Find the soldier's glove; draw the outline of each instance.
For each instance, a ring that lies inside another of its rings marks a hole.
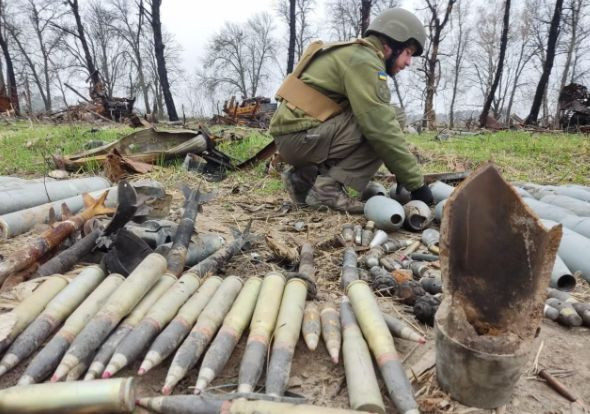
[[[430,205],[434,204],[434,201],[432,193],[430,189],[427,184],[424,184],[423,186],[411,192],[411,196],[412,200],[418,200],[422,201],[428,205]]]

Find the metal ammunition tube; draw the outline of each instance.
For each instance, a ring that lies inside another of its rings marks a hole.
[[[586,258],[586,252],[590,251],[590,239],[587,238],[567,228],[562,228],[562,237],[559,245],[558,254],[570,271],[575,272],[579,271],[584,279],[590,282],[590,264]],[[541,220],[546,227],[551,228],[557,224],[557,223],[547,220]]]
[[[2,375],[34,352],[53,332],[61,322],[71,314],[96,287],[102,280],[105,276],[103,269],[98,266],[90,266],[86,268],[77,276],[47,304],[44,310],[24,331],[14,342],[10,347],[0,362],[0,375]]]
[[[373,248],[379,246],[388,240],[388,234],[384,231],[380,229],[377,229],[374,233],[371,241],[369,244],[369,248]]]
[[[217,276],[211,276],[205,280],[199,289],[186,302],[179,310],[175,317],[161,333],[155,339],[140,366],[138,374],[143,375],[155,366],[159,364],[165,359],[178,347],[190,330],[205,307],[218,289],[222,282],[221,278]]]
[[[590,326],[590,304],[586,303],[582,303],[576,302],[577,303],[572,303],[573,308],[574,308],[581,318],[582,318],[584,325],[589,326]]]
[[[558,207],[565,208],[572,211],[579,216],[590,216],[590,203],[585,201],[580,200],[575,198],[563,195],[546,195],[539,200],[542,202],[547,203]]]
[[[352,224],[348,223],[344,224],[341,231],[341,235],[344,241],[347,242],[353,242],[354,240],[354,229]]]
[[[285,287],[274,334],[272,350],[266,378],[266,393],[271,395],[282,396],[287,388],[295,347],[298,342],[302,325],[305,302],[307,294],[307,284],[302,279],[294,278],[288,281]]]
[[[369,269],[375,266],[379,266],[379,261],[381,257],[385,254],[384,250],[380,247],[378,246],[371,249],[364,255],[363,260],[366,268]]]
[[[239,293],[243,285],[241,279],[235,276],[228,276],[224,280],[198,318],[196,323],[189,335],[177,351],[166,376],[165,383],[162,389],[163,395],[169,395],[175,386],[198,361],[220,326],[234,301]]]
[[[54,275],[43,282],[27,297],[9,312],[0,315],[0,326],[13,326],[8,330],[3,329],[0,335],[0,355],[14,340],[42,311],[49,302],[68,284],[70,280],[60,275]]]
[[[46,346],[45,345],[29,364],[24,373],[19,380],[19,385],[26,385],[39,382],[43,380],[52,373],[76,336],[103,305],[114,290],[124,282],[124,276],[117,274],[111,274],[105,278],[102,282],[84,301],[68,318],[62,327]]]
[[[381,245],[381,248],[387,253],[392,253],[397,251],[408,246],[412,243],[411,240],[390,239]]]
[[[587,238],[590,238],[590,217],[567,216],[561,219],[560,223],[571,230]]]
[[[438,254],[438,250],[440,237],[440,233],[437,230],[428,228],[430,229],[425,229],[422,233],[421,237],[421,241],[428,249],[433,250]]]
[[[366,228],[362,230],[361,237],[361,246],[369,246],[371,239],[372,241],[373,235],[373,231],[369,229]]]
[[[348,298],[344,296],[341,303],[340,312],[343,339],[342,350],[345,373],[350,405],[354,410],[385,414],[385,409],[368,347],[357,324],[353,311]]]
[[[56,381],[66,376],[69,371],[95,351],[108,336],[120,321],[139,303],[149,290],[162,276],[166,268],[166,261],[164,257],[156,253],[151,253],[133,270],[120,287],[116,290],[103,307],[85,327],[76,338],[55,372],[52,381]]]
[[[420,279],[428,275],[430,269],[429,265],[430,264],[426,262],[412,261],[409,265],[409,267],[413,274],[415,279]]]
[[[395,270],[403,269],[402,268],[402,264],[398,261],[391,257],[386,257],[379,258],[379,265],[383,267],[387,270],[391,272]]]
[[[431,222],[433,218],[430,208],[423,201],[417,200],[412,200],[405,204],[403,208],[405,213],[405,224],[408,229],[415,231],[420,231],[426,228]]]
[[[552,270],[550,281],[550,287],[558,289],[565,291],[573,291],[576,285],[576,280],[561,258],[556,254],[554,264]]]
[[[361,225],[359,224],[357,224],[353,226],[354,242],[357,245],[361,245],[362,239],[362,231],[363,229]]]
[[[13,414],[35,414],[50,413],[71,414],[84,412],[89,414],[94,413],[131,413],[135,405],[135,396],[133,378],[118,378],[116,379],[82,382],[46,383],[12,387],[0,391],[0,411]]]
[[[320,313],[317,304],[313,301],[308,301],[305,306],[303,315],[302,328],[302,332],[304,340],[309,350],[314,351],[317,347],[321,333]]]
[[[203,359],[196,383],[195,389],[195,393],[198,393],[205,389],[208,385],[224,367],[229,359],[234,349],[251,320],[262,283],[262,279],[258,277],[249,277],[224,320],[223,324],[210,346]]]
[[[285,278],[280,272],[268,272],[264,278],[253,315],[246,347],[239,370],[238,392],[252,392],[254,386],[258,381],[263,369],[270,337],[275,325],[285,284]]]
[[[359,278],[357,263],[357,255],[354,249],[349,247],[344,250],[340,284],[343,289],[346,289],[349,283]]]
[[[341,344],[341,335],[340,316],[338,311],[331,305],[325,305],[320,313],[322,336],[328,352],[334,365],[338,363]]]
[[[388,328],[392,335],[395,337],[408,340],[419,343],[423,344],[427,341],[423,336],[417,333],[414,329],[410,327],[400,320],[390,315],[384,313],[383,317]]]
[[[392,337],[388,329],[375,297],[367,283],[363,281],[355,281],[348,286],[347,293],[355,313],[358,323],[377,362],[392,401],[400,413],[419,413],[418,408],[412,393],[412,388],[397,354]]]

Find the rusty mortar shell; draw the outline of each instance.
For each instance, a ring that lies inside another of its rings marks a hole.
[[[388,240],[388,234],[384,231],[380,229],[377,229],[374,233],[370,243],[369,244],[369,248],[373,248],[381,245]]]
[[[559,316],[556,320],[561,324],[567,326],[581,326],[583,322],[582,318],[580,316],[573,307],[571,302],[563,302],[558,299],[554,298],[550,298],[546,300],[545,304],[559,310]]]
[[[108,298],[117,287],[123,283],[124,277],[118,274],[111,274],[105,278],[102,282],[67,319],[64,324],[56,334],[41,350],[33,359],[29,364],[24,373],[18,381],[18,385],[26,385],[41,382],[52,373],[76,336],[88,322],[104,304]]]
[[[199,289],[183,304],[176,315],[161,333],[155,339],[143,360],[138,371],[138,375],[143,375],[154,367],[158,365],[172,353],[178,347],[185,337],[190,331],[200,314],[214,295],[222,282],[221,278],[217,276],[211,276],[205,280]]]
[[[341,235],[344,241],[347,242],[353,242],[354,240],[354,228],[352,224],[351,223],[347,223],[345,224],[344,224],[341,231]]]
[[[68,284],[69,280],[61,275],[55,275],[48,278],[43,282],[27,297],[9,312],[0,315],[0,326],[11,326],[9,330],[3,329],[0,335],[0,355],[14,340],[32,321],[36,319],[50,301]]]
[[[572,304],[573,307],[582,319],[583,320],[583,324],[587,326],[590,326],[590,304],[586,303],[583,303],[577,302]]]
[[[361,201],[365,202],[372,197],[377,195],[384,196],[387,194],[387,191],[383,185],[379,183],[374,181],[370,181],[362,192],[360,198]]]
[[[192,414],[196,413],[221,414],[321,414],[368,414],[368,412],[303,404],[296,404],[284,402],[278,402],[262,400],[249,400],[242,398],[226,401],[209,397],[204,397],[200,395],[176,395],[170,396],[142,398],[137,401],[138,405],[147,409],[151,412],[166,414]]]
[[[387,231],[392,231],[400,229],[405,219],[405,213],[403,207],[396,201],[384,196],[374,196],[365,203],[364,212],[366,218],[374,222],[377,228]]]
[[[144,317],[121,341],[114,351],[113,356],[110,360],[109,365],[105,371],[112,375],[124,367],[135,361],[140,355],[148,347],[152,340],[162,329],[166,324],[172,320],[181,306],[197,289],[200,283],[200,278],[190,272],[186,272],[157,300]]]
[[[544,306],[544,316],[549,319],[555,321],[559,318],[560,311],[555,308],[546,304]]]
[[[242,280],[236,276],[228,276],[224,280],[211,299],[199,316],[195,325],[188,336],[178,349],[174,357],[167,373],[162,391],[163,395],[169,395],[175,386],[198,361],[215,334],[221,325],[225,317],[239,293],[243,285]]]
[[[404,225],[411,230],[416,231],[421,231],[427,227],[431,222],[433,218],[431,211],[427,204],[422,201],[418,200],[412,200],[404,205],[405,219]]]
[[[267,394],[277,396],[283,396],[287,387],[295,348],[300,336],[307,293],[307,283],[301,279],[297,278],[292,278],[287,283],[284,290],[274,333],[273,340],[272,350],[266,376],[266,384],[265,389]]]
[[[384,414],[385,409],[369,350],[358,325],[348,298],[344,296],[341,303],[340,312],[343,339],[342,350],[349,401],[351,407],[355,410]]]
[[[14,367],[39,348],[61,323],[70,315],[99,284],[106,277],[101,267],[94,265],[86,268],[78,275],[48,303],[42,313],[17,337],[0,362],[0,376]]]
[[[390,332],[393,336],[397,338],[404,339],[422,344],[426,343],[426,339],[403,321],[392,316],[387,314],[383,313],[383,317],[388,328]]]
[[[0,391],[0,409],[4,412],[14,414],[31,414],[54,413],[67,414],[82,413],[131,413],[135,405],[135,390],[133,378],[119,378],[107,380],[80,382],[45,383],[11,387]]]
[[[375,296],[366,282],[362,281],[355,281],[348,286],[347,293],[359,325],[376,360],[391,398],[399,413],[419,413],[417,404],[413,396],[412,388],[404,370],[395,347],[394,342],[376,300]]]
[[[223,324],[203,358],[196,383],[195,390],[197,394],[204,390],[215,377],[222,371],[233,352],[243,333],[247,327],[251,320],[262,283],[262,278],[254,276],[248,279],[224,320]]]
[[[377,247],[372,248],[364,255],[363,260],[364,263],[366,268],[369,269],[375,266],[379,266],[379,262],[381,257],[383,257],[385,253],[383,249],[381,247],[377,246]]]
[[[151,253],[135,268],[121,285],[111,296],[99,312],[89,322],[75,339],[60,363],[51,380],[56,381],[64,378],[71,369],[94,353],[122,319],[131,312],[134,307],[139,303],[149,290],[162,276],[166,268],[166,261],[164,257],[156,253]]]
[[[405,248],[411,245],[412,241],[408,239],[402,239],[404,240],[396,239],[390,239],[383,243],[381,246],[386,253],[392,253],[397,251],[403,248]]]
[[[357,261],[358,261],[356,251],[350,247],[345,249],[343,255],[343,259],[340,282],[342,288],[345,289],[348,284],[354,280],[358,280],[359,276],[359,271]]]
[[[285,284],[285,278],[281,273],[272,271],[266,274],[263,281],[250,326],[250,331],[239,371],[238,392],[252,392],[261,375],[266,357],[269,342],[271,334],[275,326],[278,313]]]
[[[354,238],[354,243],[357,245],[361,245],[362,239],[362,233],[363,229],[361,225],[360,224],[356,224],[353,228]]]
[[[442,278],[438,275],[428,275],[421,278],[419,282],[423,289],[428,293],[435,295],[442,292]]]
[[[324,306],[320,313],[321,326],[322,332],[322,337],[326,346],[327,351],[330,356],[333,363],[338,364],[342,338],[341,335],[340,316],[338,311],[330,304]]]
[[[314,352],[317,347],[321,333],[320,313],[317,304],[313,301],[307,301],[304,309],[302,325],[302,332],[304,340],[308,349]]]
[[[114,355],[116,355],[119,348],[129,334],[143,319],[147,313],[157,302],[174,284],[178,280],[174,274],[167,271],[159,279],[156,283],[147,293],[133,309],[129,315],[121,322],[120,327],[126,330],[127,334],[122,337],[121,341],[116,347],[109,363],[102,374],[102,378],[108,378],[118,371],[128,363],[120,358],[113,361]]]

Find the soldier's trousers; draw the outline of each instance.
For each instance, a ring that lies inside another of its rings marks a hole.
[[[382,161],[362,134],[359,126],[351,111],[346,111],[309,130],[274,137],[279,153],[284,160],[293,166],[302,179],[314,181],[317,173],[328,176],[345,185],[353,188],[359,192],[363,191],[369,181],[382,164]]]

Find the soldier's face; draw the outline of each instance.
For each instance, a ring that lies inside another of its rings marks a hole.
[[[398,57],[394,63],[392,70],[394,75],[403,70],[407,67],[411,65],[412,57],[415,52],[415,47],[406,47]]]

